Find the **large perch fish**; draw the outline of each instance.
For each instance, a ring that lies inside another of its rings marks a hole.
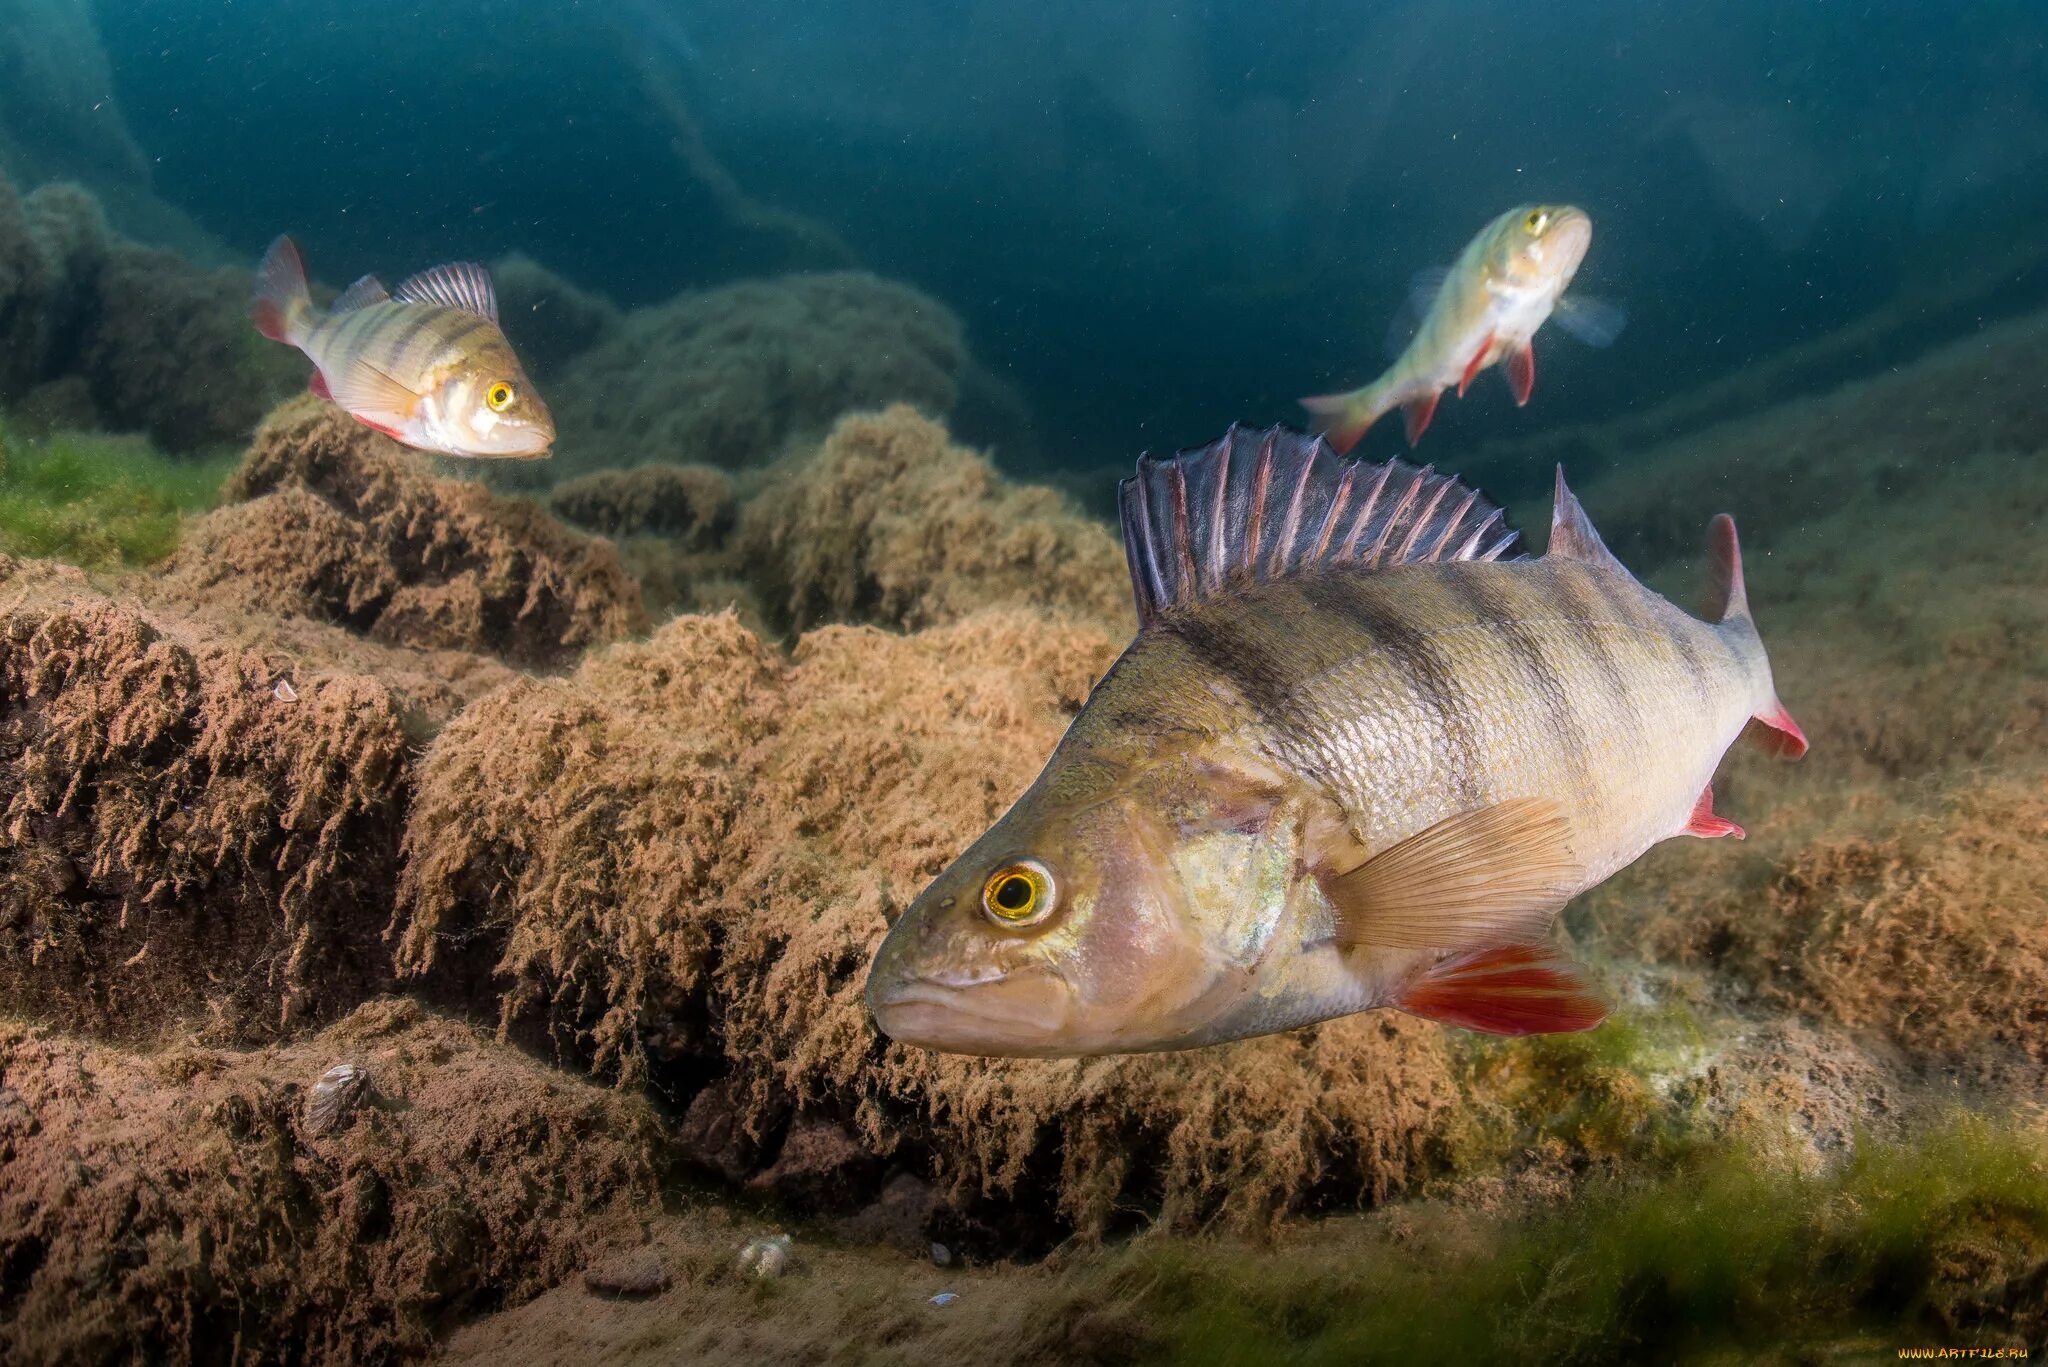
[[[535,458],[547,455],[556,435],[552,420],[501,330],[493,283],[484,267],[471,263],[440,266],[410,277],[391,293],[372,275],[355,282],[323,315],[312,305],[301,255],[289,236],[277,238],[258,269],[250,317],[262,335],[301,349],[316,364],[311,391],[338,404],[358,421],[415,448],[458,457]]]
[[[1801,755],[1807,742],[1781,704],[1747,603],[1733,521],[1714,518],[1706,621],[1695,620],[1643,586],[1609,553],[1560,475],[1547,553],[1524,556],[1500,509],[1452,478],[1401,463],[1350,463],[1298,432],[1233,430],[1215,445],[1140,467],[1120,488],[1123,529],[1141,626],[1026,795],[909,907],[878,950],[866,991],[878,1028],[903,1044],[981,1055],[1066,1056],[1193,1047],[1380,1007],[1501,1034],[1588,1029],[1607,1009],[1580,970],[1547,944],[1558,909],[1668,837],[1740,835],[1711,805],[1710,781],[1723,752],[1746,727],[1780,754]]]
[[[1442,391],[1453,386],[1461,398],[1481,370],[1503,363],[1518,407],[1527,403],[1535,385],[1534,335],[1555,313],[1561,324],[1585,341],[1604,346],[1620,331],[1625,318],[1618,307],[1595,299],[1563,297],[1591,242],[1591,219],[1573,206],[1524,205],[1500,215],[1475,236],[1448,271],[1419,278],[1414,302],[1423,314],[1419,329],[1395,362],[1373,383],[1349,392],[1302,399],[1339,453],[1348,451],[1380,417],[1397,406],[1403,409],[1408,444],[1415,446],[1433,418]]]

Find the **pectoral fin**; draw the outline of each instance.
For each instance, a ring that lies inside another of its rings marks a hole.
[[[1579,886],[1584,870],[1570,849],[1571,825],[1558,802],[1532,798],[1510,800],[1450,817],[1348,868],[1341,857],[1325,861],[1342,869],[1317,875],[1320,886],[1336,911],[1339,945],[1464,951],[1541,942],[1555,913]]]
[[[382,369],[358,358],[337,366],[330,372],[324,372],[329,390],[334,401],[358,419],[384,430],[400,427],[413,413],[420,396]]]

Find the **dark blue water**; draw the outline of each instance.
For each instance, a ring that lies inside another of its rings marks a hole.
[[[2048,207],[2048,11],[2035,0],[1690,6],[1625,0],[1114,4],[963,0],[624,0],[334,4],[333,0],[122,0],[97,6],[117,91],[166,195],[251,259],[277,231],[300,233],[325,278],[518,249],[630,306],[726,279],[843,261],[739,222],[675,148],[677,125],[647,94],[648,69],[683,101],[706,152],[754,202],[811,218],[845,245],[845,259],[922,287],[962,314],[977,358],[1021,387],[1038,420],[1042,460],[1086,467],[1212,436],[1227,420],[1296,418],[1296,395],[1362,383],[1381,367],[1384,329],[1417,269],[1446,261],[1484,220],[1521,200],[1567,200],[1588,208],[1598,228],[1580,284],[1627,301],[1633,322],[1622,346],[1598,355],[1546,335],[1536,404],[1517,412],[1498,386],[1441,412],[1433,440],[1460,442],[1640,408],[2037,242]]]

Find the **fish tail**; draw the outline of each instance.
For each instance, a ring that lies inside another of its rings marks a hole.
[[[1705,615],[1745,658],[1753,662],[1756,706],[1747,732],[1771,753],[1787,758],[1799,758],[1809,748],[1806,736],[1777,696],[1769,661],[1748,604],[1739,543],[1733,518],[1721,513],[1710,523],[1707,589],[1703,606]]]
[[[314,315],[303,261],[296,245],[289,236],[279,236],[271,245],[257,270],[250,314],[252,323],[263,336],[294,346],[300,346]]]
[[[1323,433],[1333,448],[1341,454],[1349,451],[1393,404],[1384,379],[1348,392],[1305,397],[1299,401],[1313,418],[1315,427]]]

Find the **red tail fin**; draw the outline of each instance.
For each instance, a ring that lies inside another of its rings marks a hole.
[[[264,337],[293,345],[297,344],[298,331],[311,311],[311,303],[303,261],[296,246],[288,236],[281,236],[273,242],[258,268],[250,313],[252,323]]]
[[[1299,401],[1315,420],[1314,424],[1322,433],[1334,450],[1340,454],[1348,452],[1362,437],[1378,418],[1379,413],[1368,392],[1364,390],[1305,397]]]

